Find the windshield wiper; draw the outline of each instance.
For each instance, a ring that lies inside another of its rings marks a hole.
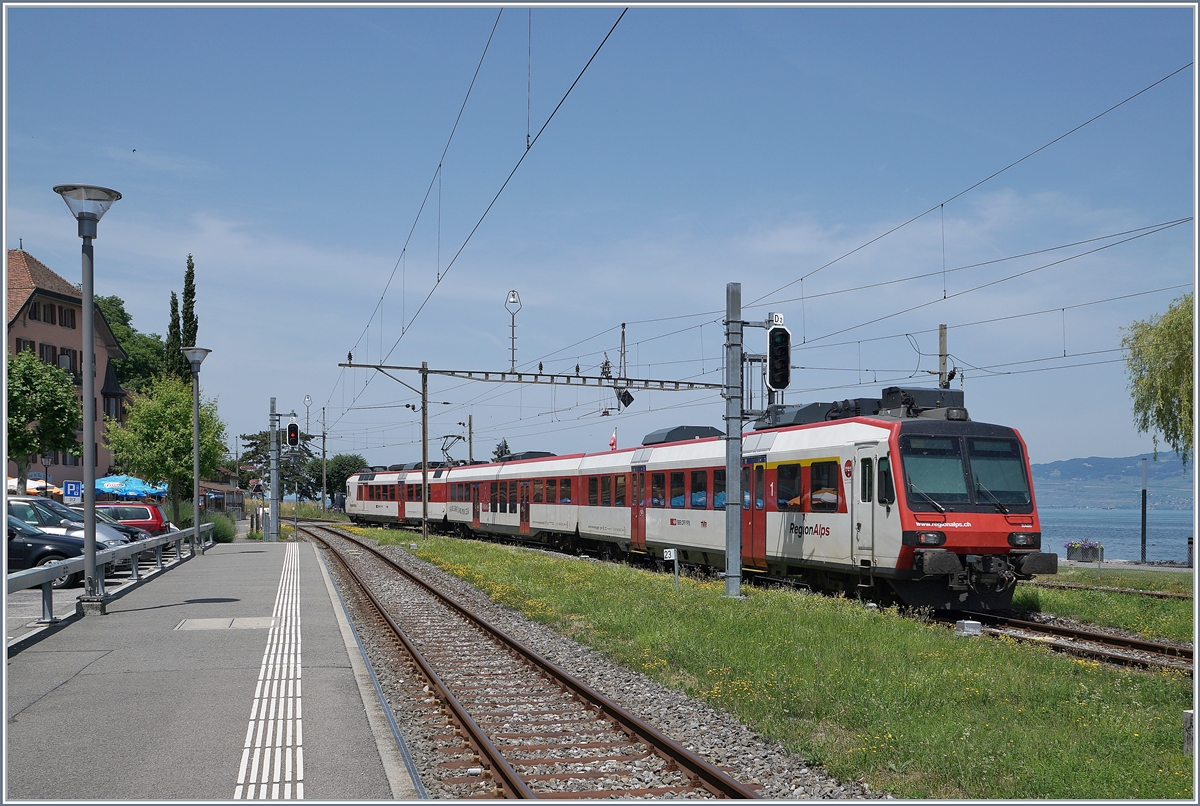
[[[993,503],[1003,514],[1008,515],[1009,511],[998,498],[998,497],[977,480],[975,482],[976,490],[984,492],[991,498]]]
[[[908,484],[909,489],[916,492],[924,498],[938,511],[945,515],[946,509],[933,498],[915,486],[910,480]]]

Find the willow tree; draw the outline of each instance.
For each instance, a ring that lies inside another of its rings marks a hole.
[[[124,424],[106,418],[106,437],[115,462],[124,471],[154,483],[167,482],[172,511],[171,520],[178,525],[181,494],[186,492],[190,499],[193,483],[193,402],[191,385],[169,375],[153,381],[144,392],[132,394]],[[202,478],[216,469],[225,454],[226,428],[218,417],[216,400],[200,400],[200,474]]]
[[[1132,399],[1135,425],[1141,433],[1151,432],[1156,455],[1159,436],[1178,453],[1185,465],[1193,449],[1193,294],[1188,294],[1173,301],[1166,312],[1123,328],[1122,346],[1126,352],[1126,370]]]

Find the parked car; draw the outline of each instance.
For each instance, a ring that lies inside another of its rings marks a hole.
[[[117,521],[106,512],[97,506],[96,511],[97,523],[103,523],[120,532],[131,541],[147,539],[152,536],[149,532],[136,526]],[[84,511],[83,507],[78,506],[70,508],[82,516]]]
[[[51,534],[70,534],[83,529],[84,515],[54,500],[36,496],[9,496],[8,501],[8,513],[29,524]],[[131,542],[123,533],[99,521],[96,527],[97,542],[105,548],[111,548]]]
[[[73,557],[83,556],[83,538],[50,534],[9,514],[7,518],[8,545],[7,552],[9,573],[22,570]],[[65,573],[52,582],[53,588],[64,588],[78,583],[83,575],[81,571],[73,574]]]
[[[158,536],[172,530],[170,524],[162,510],[157,504],[148,503],[98,502],[96,508],[98,512],[102,510],[108,515],[119,522],[140,528],[148,532],[153,536]]]

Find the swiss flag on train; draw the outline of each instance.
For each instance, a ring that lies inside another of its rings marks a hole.
[[[613,433],[609,441],[610,450],[615,450],[617,446],[617,430],[615,427]]]

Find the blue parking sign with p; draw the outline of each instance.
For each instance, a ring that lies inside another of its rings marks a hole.
[[[81,481],[65,481],[63,485],[63,498],[65,504],[78,504],[82,503],[83,485]]]

